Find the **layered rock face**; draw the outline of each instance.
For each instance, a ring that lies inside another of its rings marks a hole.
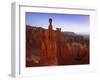
[[[41,44],[42,44],[41,47],[40,60],[40,64],[43,65],[57,65],[58,64],[57,57],[57,31],[54,31],[52,28],[52,19],[49,19],[49,25],[47,30],[45,30],[43,35],[44,37],[44,39]],[[45,58],[43,58],[44,55]]]
[[[38,28],[34,27],[27,26],[26,31],[26,67],[43,66],[50,66],[54,65],[52,66],[59,65],[64,65],[81,64],[88,64],[89,62],[89,50],[87,46],[83,46],[82,44],[74,42],[76,43],[70,43],[66,42],[66,39],[62,36],[61,32],[61,28],[56,28],[56,30],[53,30],[52,21],[51,17],[49,20],[48,29],[46,29],[39,27]]]

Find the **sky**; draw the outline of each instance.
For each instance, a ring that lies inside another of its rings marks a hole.
[[[89,34],[90,16],[89,15],[77,14],[61,14],[55,13],[57,14],[53,13],[38,13],[30,12],[26,12],[25,16],[26,24],[27,25],[33,26],[46,28],[47,30],[48,26],[48,22],[49,18],[52,18],[52,21],[53,29],[60,28],[61,28],[61,31],[76,32],[74,33],[83,34]]]

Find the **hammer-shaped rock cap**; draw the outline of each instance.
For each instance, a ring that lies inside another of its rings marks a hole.
[[[52,22],[52,18],[49,18],[49,22],[51,23]]]

